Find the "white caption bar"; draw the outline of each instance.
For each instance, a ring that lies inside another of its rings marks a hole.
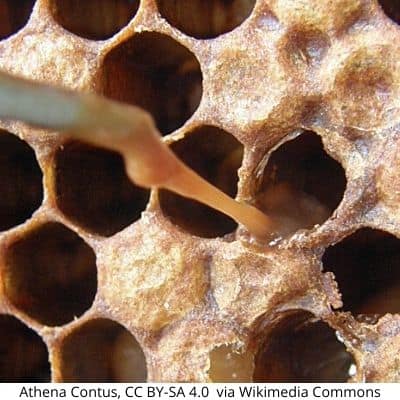
[[[289,384],[158,384],[49,384],[16,384],[6,383],[0,385],[1,398],[8,399],[65,399],[69,400],[82,399],[115,399],[119,400],[142,399],[152,399],[156,400],[171,399],[209,399],[213,400],[220,399],[325,399],[379,399],[388,400],[400,398],[400,384]]]

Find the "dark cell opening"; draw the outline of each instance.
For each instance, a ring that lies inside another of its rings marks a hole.
[[[145,209],[149,198],[149,191],[134,185],[127,175],[122,157],[117,153],[78,142],[71,142],[59,149],[56,155],[56,196],[57,205],[64,214],[91,232],[106,236],[111,236],[140,218],[141,214]]]
[[[391,234],[379,230],[368,228],[362,228],[335,245],[326,249],[322,259],[324,269],[334,273],[342,296],[344,310],[353,312],[355,314],[375,314],[400,313],[400,240]]]
[[[35,0],[0,0],[0,40],[5,39],[10,36],[18,32],[22,28],[26,25],[31,14],[33,7],[35,3]]]
[[[193,0],[189,1],[185,0],[157,0],[158,7],[161,14],[170,24],[185,33],[196,38],[204,39],[213,38],[230,31],[239,26],[251,13],[257,0]]]
[[[397,0],[378,0],[378,1],[386,15],[391,19],[398,24],[400,23],[400,2]]]
[[[139,7],[140,0],[77,0],[52,0],[51,7],[54,18],[63,28],[77,35],[88,39],[97,40],[104,40],[110,38],[128,24],[135,15]]]
[[[50,326],[61,325],[72,320],[90,308],[97,290],[97,274],[95,254],[89,246],[77,235],[60,224],[56,223],[48,223],[28,233],[21,239],[12,244],[6,251],[3,269],[3,282],[5,294],[16,307],[39,322]]]
[[[214,382],[251,382],[254,366],[254,355],[247,351],[242,351],[237,349],[232,345],[222,345],[217,347],[210,352],[210,361],[209,378]]]
[[[0,178],[1,184],[0,207],[0,231],[6,230],[22,223],[26,220],[31,217],[32,213],[41,205],[43,196],[42,179],[42,174],[33,150],[27,143],[21,140],[16,136],[0,129]]]
[[[238,170],[241,166],[243,154],[243,147],[233,136],[218,128],[210,126],[203,126],[193,131],[183,139],[173,143],[171,147],[175,154],[197,173],[230,196],[235,197],[237,191],[238,175]],[[234,231],[238,225],[232,219],[221,213],[196,201],[185,198],[166,190],[160,190],[159,197],[161,208],[164,214],[175,224],[194,235],[209,238],[221,236]]]
[[[260,346],[255,361],[254,382],[346,382],[355,372],[355,363],[351,354],[347,352],[343,343],[339,341],[335,331],[324,322],[316,320],[309,312],[296,312],[288,315],[278,322],[276,326],[269,332]]]
[[[50,382],[50,365],[48,361],[48,354],[46,346],[40,337],[32,330],[13,317],[5,315],[0,315],[0,382]]]
[[[152,114],[161,133],[167,134],[182,126],[192,115],[200,103],[202,92],[202,76],[199,63],[193,54],[186,48],[167,36],[156,33],[144,32],[135,36],[119,45],[106,56],[103,67],[103,89],[104,95],[113,99],[142,107]]]
[[[145,382],[147,375],[146,360],[143,351],[134,337],[123,327],[117,323],[106,319],[98,319],[89,322],[77,329],[63,341],[60,360],[61,378],[62,382]]]
[[[299,136],[282,144],[279,148],[272,153],[265,168],[256,194],[257,206],[274,220],[276,235],[286,236],[292,234],[300,229],[309,229],[317,224],[321,224],[327,220],[341,201],[346,187],[346,178],[342,166],[325,152],[321,139],[318,135],[312,132],[305,132]]]

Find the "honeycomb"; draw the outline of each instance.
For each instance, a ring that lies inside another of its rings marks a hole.
[[[275,220],[274,230],[265,242],[258,241],[226,215],[168,191],[141,189],[128,179],[119,153],[78,141],[64,134],[2,119],[0,123],[0,371],[0,381],[109,382],[173,381],[178,382],[400,382],[400,112],[400,29],[400,4],[393,0],[139,0],[0,0],[0,69],[17,75],[77,91],[95,93],[144,108],[152,115],[167,144],[185,162],[207,180],[237,200],[255,205]]]

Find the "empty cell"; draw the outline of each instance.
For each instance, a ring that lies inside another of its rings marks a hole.
[[[325,152],[321,139],[318,135],[312,132],[305,132],[295,138],[284,143],[271,154],[261,177],[256,193],[256,206],[272,218],[276,235],[281,236],[288,236],[300,229],[309,229],[326,221],[341,202],[346,186],[346,179],[343,167]]]
[[[104,236],[111,236],[140,218],[141,214],[145,209],[149,198],[149,190],[137,186],[128,178],[122,157],[117,153],[85,144],[80,142],[73,141],[63,146],[57,151],[55,159],[55,180],[57,205],[66,216],[89,231]]]
[[[94,40],[104,40],[109,38],[116,34],[134,18],[139,7],[140,0],[87,0],[83,1],[79,0],[51,0],[51,8],[54,19],[65,29],[81,37]]]
[[[30,329],[14,317],[6,315],[0,315],[0,382],[50,382],[50,365],[48,361],[48,352],[46,346],[40,337],[34,331]]]
[[[103,92],[106,97],[144,108],[154,117],[158,128],[162,134],[167,134],[182,126],[192,115],[200,103],[202,92],[202,76],[199,63],[192,52],[168,36],[152,32],[142,32],[121,43],[106,56],[103,65],[102,72]]]
[[[60,362],[61,381],[66,382],[145,382],[147,377],[146,359],[140,346],[132,334],[119,324],[113,321],[105,319],[97,319],[88,322],[76,329],[65,338],[62,344]]]
[[[384,231],[368,228],[364,228],[357,231],[336,244],[326,249],[322,259],[324,269],[334,273],[342,295],[343,307],[344,311],[350,311],[355,314],[373,314],[400,313],[400,240],[394,236]]]
[[[35,3],[35,0],[0,0],[0,40],[5,39],[12,35],[16,33],[25,26],[31,14],[33,7]]]
[[[230,196],[235,197],[237,192],[238,176],[238,170],[241,166],[243,154],[243,146],[230,134],[218,128],[210,126],[203,126],[187,134],[185,138],[173,143],[171,147],[175,154],[190,167],[209,182]],[[197,236],[209,238],[221,236],[234,231],[237,227],[236,222],[224,214],[196,201],[178,195],[166,190],[159,190],[159,196],[160,206],[165,216],[175,224],[192,234]]]
[[[208,0],[204,1],[198,0],[157,0],[158,8],[161,15],[173,26],[190,36],[201,39],[214,38],[222,34],[232,30],[239,26],[251,13],[255,5],[256,0]]]
[[[210,353],[210,361],[209,378],[214,382],[251,382],[254,368],[254,355],[247,351],[238,350],[232,345],[222,345],[213,349]]]
[[[35,229],[13,243],[6,249],[2,267],[3,275],[3,285],[5,294],[15,307],[42,324],[51,326],[62,325],[73,320],[90,308],[97,290],[97,278],[96,259],[93,250],[77,235],[59,223],[48,223]]]
[[[400,2],[397,0],[378,0],[378,1],[386,15],[391,19],[398,24],[400,23]]]
[[[255,360],[255,370],[253,378],[254,382],[346,382],[354,373],[355,363],[351,354],[347,352],[345,346],[338,338],[336,332],[325,323],[313,317],[313,315],[307,312],[299,311],[290,313],[282,318],[266,335],[264,340],[260,345]]]
[[[0,130],[0,178],[1,184],[0,207],[0,231],[3,231],[25,222],[41,204],[43,198],[42,177],[42,173],[35,156],[33,149],[25,142],[16,136],[6,131]]]

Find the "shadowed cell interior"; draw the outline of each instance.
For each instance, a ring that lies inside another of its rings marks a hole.
[[[113,36],[133,19],[139,7],[140,0],[87,0],[83,1],[79,0],[51,0],[50,5],[53,16],[58,23],[67,30],[81,37],[94,40],[104,40]]]
[[[172,143],[170,147],[179,158],[206,180],[230,196],[235,197],[237,192],[238,176],[238,170],[241,166],[243,155],[243,146],[230,134],[216,127],[210,126],[203,126],[194,130],[178,141]],[[236,222],[224,214],[198,202],[178,195],[166,190],[159,190],[159,197],[160,205],[164,214],[175,224],[194,235],[209,238],[221,236],[234,231],[237,226]]]
[[[202,75],[199,63],[193,53],[173,39],[163,34],[152,32],[142,32],[135,35],[117,46],[107,54],[104,60],[100,78],[103,83],[103,94],[110,98],[144,108],[153,116],[160,132],[165,135],[182,126],[192,115],[200,104],[202,93]]]
[[[37,161],[33,150],[27,143],[16,136],[4,130],[0,130],[0,179],[1,183],[0,208],[0,231],[3,231],[25,222],[41,204],[43,198],[42,177],[42,173]]]
[[[50,365],[48,359],[48,354],[46,346],[43,341],[36,333],[14,317],[7,315],[0,315],[0,382],[50,382]]]
[[[0,0],[0,40],[5,39],[14,34],[18,32],[27,23],[36,0]]]
[[[63,341],[60,360],[61,381],[66,382],[145,382],[147,375],[146,359],[140,346],[132,334],[121,325],[113,321],[105,319],[95,319],[84,324],[68,335]]]
[[[173,26],[190,36],[200,39],[214,38],[220,35],[231,31],[237,27],[251,14],[256,2],[255,0],[179,0],[175,1],[167,0],[157,0],[158,9],[162,16]]]
[[[6,248],[2,268],[3,285],[4,293],[14,306],[36,320],[48,326],[62,325],[81,315],[92,305],[97,289],[97,277],[96,258],[92,249],[77,235],[59,223],[47,223],[29,232]]]
[[[149,190],[136,186],[127,176],[123,159],[118,153],[85,144],[81,142],[72,141],[58,149],[55,159],[55,180],[57,205],[66,216],[89,231],[104,236],[111,236],[140,218],[141,214],[145,209],[149,198]]]
[[[346,179],[343,167],[325,152],[321,138],[313,132],[307,131],[285,142],[270,154],[263,172],[261,169],[260,179],[256,193],[256,206],[272,218],[275,234],[284,237],[292,234],[300,229],[311,229],[314,225],[321,224],[329,218],[341,201],[346,187]]]
[[[399,25],[400,22],[400,2],[397,0],[378,0],[379,5],[380,4],[386,15]]]
[[[292,311],[281,317],[272,329],[264,335],[255,358],[255,368],[253,378],[254,382],[346,382],[354,372],[355,363],[351,354],[347,352],[345,346],[338,338],[334,330],[327,324],[315,318],[309,312],[299,311]]]
[[[326,249],[322,259],[324,269],[334,273],[342,295],[343,309],[356,314],[375,314],[400,313],[400,239],[386,232],[370,228],[361,228],[338,243]]]

